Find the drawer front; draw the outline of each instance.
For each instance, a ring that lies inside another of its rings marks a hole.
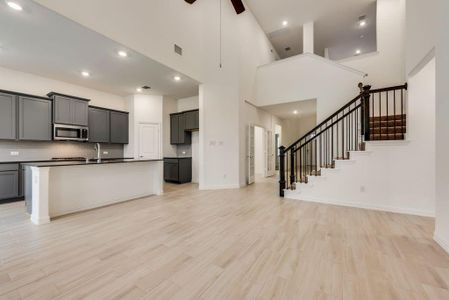
[[[164,161],[166,163],[178,164],[178,159],[165,158]]]
[[[19,164],[0,164],[0,172],[5,171],[18,171],[19,169]]]

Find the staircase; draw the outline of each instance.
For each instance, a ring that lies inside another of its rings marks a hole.
[[[365,152],[367,141],[385,141],[404,140],[406,133],[406,100],[407,84],[404,85],[372,90],[370,86],[359,85],[361,93],[294,143],[288,147],[280,147],[280,196],[284,197],[286,191],[294,191],[299,185],[303,188],[314,178],[330,172],[339,164],[343,164],[356,154]]]
[[[402,115],[383,116],[377,117],[370,117],[370,140],[402,140],[405,138],[406,128],[406,115],[404,114]]]

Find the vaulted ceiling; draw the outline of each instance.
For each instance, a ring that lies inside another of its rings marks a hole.
[[[346,44],[351,41],[349,50],[339,49],[335,59],[340,59],[353,53],[354,44],[367,51],[371,51],[372,44],[376,39],[375,27],[376,23],[376,0],[259,0],[246,0],[247,4],[256,17],[265,32],[282,58],[302,53],[302,24],[315,21],[315,52],[320,55],[324,55],[324,48],[340,47],[340,44]],[[367,25],[363,28],[359,28],[358,23],[359,16],[367,15]],[[283,27],[282,21],[288,21],[288,26]],[[291,51],[285,51],[286,47],[290,47]]]

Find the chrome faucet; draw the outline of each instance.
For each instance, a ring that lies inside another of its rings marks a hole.
[[[100,143],[96,143],[95,147],[94,148],[97,152],[97,156],[96,158],[98,162],[101,162],[101,145]]]

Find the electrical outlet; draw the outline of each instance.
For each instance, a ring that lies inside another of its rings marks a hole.
[[[104,156],[105,155],[108,155],[110,153],[107,151],[103,151]]]
[[[20,153],[17,151],[11,151],[10,154],[12,156],[19,156]]]

